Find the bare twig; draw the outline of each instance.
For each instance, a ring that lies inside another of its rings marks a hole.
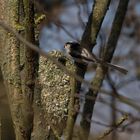
[[[126,11],[128,4],[129,0],[126,0],[122,1],[120,0],[120,1],[115,17],[112,27],[110,35],[108,41],[107,46],[104,53],[103,60],[110,62],[113,56],[114,52],[115,48],[116,50],[116,45],[120,34],[123,22],[126,12]],[[86,94],[92,96],[96,98],[102,85],[102,83],[107,72],[107,68],[104,67],[100,65],[99,64],[96,70],[96,74],[92,82],[92,84],[94,88],[94,90],[88,90],[90,91]],[[87,115],[91,117],[92,117],[94,107],[95,103],[96,102],[92,102],[86,101],[85,103],[84,110],[84,114],[82,119],[82,123],[84,127],[83,128],[86,133],[85,132],[86,137],[84,138],[88,137],[90,129],[90,123],[85,120],[85,119]],[[127,101],[126,99],[125,102]]]
[[[79,4],[78,0],[75,0],[76,5],[78,9],[78,18],[81,24],[82,28],[85,28],[85,24],[82,19],[81,15],[80,2]]]
[[[48,54],[41,49],[39,48],[35,45],[31,43],[25,39],[18,33],[15,31],[8,25],[2,21],[0,19],[0,26],[2,27],[7,31],[11,33],[20,41],[26,45],[26,47],[28,47],[37,52],[41,55],[49,59],[59,67],[65,72],[69,75],[74,77],[81,82],[84,82],[86,85],[91,87],[89,82],[84,80],[79,76],[72,72],[67,69],[66,68],[64,65],[59,62],[53,57]]]
[[[39,48],[35,45],[34,45],[25,39],[18,33],[12,29],[9,25],[5,24],[4,22],[0,20],[0,26],[4,28],[7,31],[11,33],[15,36],[17,36],[15,37],[27,46],[25,47],[28,47],[37,52],[41,55],[49,59],[59,67],[67,74],[76,78],[76,80],[80,81],[78,82],[82,82],[86,85],[91,89],[93,89],[92,85],[87,81],[85,80],[83,80],[83,78],[72,72],[67,69],[66,68],[66,67],[59,62],[53,57],[48,54],[41,49]],[[121,99],[125,101],[127,100],[127,102],[123,102],[133,107],[138,110],[140,110],[140,107],[133,103],[132,102],[130,99],[125,97],[121,95],[119,95],[118,99],[121,100]],[[108,94],[109,92],[107,91],[102,89],[102,90],[99,91],[103,94],[110,95]],[[89,97],[92,99],[94,97],[92,96],[86,96]]]
[[[120,121],[119,119],[114,128],[110,128],[110,129],[105,131],[98,139],[97,137],[97,140],[101,140],[105,138],[107,136],[117,128],[125,121],[128,120],[128,115],[126,113],[124,116],[123,115],[121,119],[120,117]]]

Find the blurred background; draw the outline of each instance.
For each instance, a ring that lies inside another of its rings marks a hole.
[[[127,75],[123,75],[116,71],[110,70],[106,78],[103,83],[102,89],[104,89],[108,94],[100,94],[97,100],[94,111],[92,122],[91,135],[91,139],[101,134],[106,130],[111,127],[113,127],[114,122],[120,118],[124,113],[128,113],[130,117],[128,121],[124,123],[121,127],[116,129],[107,139],[119,140],[123,139],[132,140],[139,140],[140,134],[140,110],[137,109],[135,105],[140,106],[140,47],[140,0],[130,0],[129,6],[122,30],[115,53],[112,63],[120,65],[124,67],[129,71]],[[83,33],[90,13],[92,8],[93,0],[35,0],[35,9],[37,13],[36,18],[43,14],[46,15],[46,18],[42,20],[38,27],[40,31],[39,36],[39,46],[47,52],[53,50],[57,50],[65,52],[63,48],[65,42],[70,41],[80,41]],[[2,136],[2,140],[9,140],[9,136],[11,138],[10,140],[14,139],[13,134],[12,123],[4,86],[2,81],[2,77],[1,75],[0,90],[0,110],[1,122],[8,125],[2,125],[1,130],[3,134]],[[97,40],[97,44],[93,51],[99,58],[101,47],[103,47],[107,40],[115,13],[118,5],[119,0],[112,0],[111,4],[104,21],[100,32]],[[117,94],[122,95],[130,99],[136,105],[126,103],[128,102],[117,100],[114,95],[114,91]],[[95,71],[91,64],[89,67],[85,77],[89,81],[94,77]],[[80,118],[82,111],[82,107],[77,120],[77,124],[76,128],[78,128]],[[87,88],[83,84],[83,89],[80,94],[85,94]],[[84,103],[84,99],[81,99],[81,107]]]

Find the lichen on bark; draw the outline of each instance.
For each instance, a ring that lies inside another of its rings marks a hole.
[[[71,94],[72,89],[74,85],[71,85],[74,78],[66,74],[58,67],[51,61],[46,58],[42,57],[40,57],[39,64],[38,81],[41,88],[41,102],[45,117],[45,121],[47,124],[53,131],[56,137],[60,137],[62,135],[63,131],[66,126],[68,115],[68,107],[70,102]],[[65,56],[64,56],[62,52],[54,51],[48,53],[53,56],[68,69],[72,71],[73,72],[75,72],[76,68],[70,59],[69,59]]]

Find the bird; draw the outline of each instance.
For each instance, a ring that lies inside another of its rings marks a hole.
[[[91,62],[97,65],[98,64],[100,64],[106,67],[110,67],[111,68],[119,71],[124,74],[127,74],[128,71],[124,68],[120,66],[106,62],[98,58],[97,57],[96,55],[90,52],[90,51],[83,47],[82,48],[78,42],[70,41],[68,42],[66,42],[64,46],[65,49],[67,54],[72,58],[73,58],[75,62],[86,64],[90,63]]]

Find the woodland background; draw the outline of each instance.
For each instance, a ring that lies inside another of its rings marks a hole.
[[[69,134],[65,133],[64,139],[86,139],[89,135],[89,139],[109,139],[116,140],[118,139],[139,140],[140,122],[139,114],[140,106],[140,93],[139,95],[140,85],[139,79],[140,77],[140,66],[139,55],[140,51],[139,47],[140,37],[140,4],[139,0],[125,0],[122,2],[118,0],[104,0],[101,2],[97,0],[66,0],[68,1],[58,0],[51,1],[47,0],[38,0],[34,1],[24,0],[0,0],[0,26],[0,48],[1,46],[0,55],[1,78],[0,87],[0,117],[1,123],[0,132],[1,140],[27,140],[34,139],[32,140],[58,139],[57,133],[48,131],[48,125],[45,124],[44,114],[40,111],[40,107],[35,105],[41,102],[39,94],[40,88],[36,79],[38,75],[43,79],[47,73],[41,71],[47,70],[49,66],[55,70],[55,65],[46,63],[46,59],[39,57],[37,53],[31,50],[24,40],[22,43],[13,35],[3,30],[2,22],[8,25],[22,36],[28,41],[38,46],[46,52],[57,50],[65,53],[63,46],[68,41],[81,41],[81,45],[88,47],[93,46],[89,49],[94,52],[97,56],[102,58],[107,61],[112,61],[112,63],[121,65],[128,69],[128,74],[124,75],[114,70],[110,70],[107,74],[107,69],[100,66],[100,65],[96,68],[91,65],[89,65],[87,69],[76,64],[76,71],[82,78],[85,73],[85,79],[93,85],[93,90],[83,83],[81,89],[79,89],[80,83],[73,78],[73,86],[69,85],[72,91],[74,90],[76,100],[71,95],[70,99],[76,101],[68,105],[72,108],[79,103],[81,108],[72,116],[72,120],[66,129]],[[123,17],[125,13],[128,1],[129,3],[125,19]],[[114,18],[117,12],[121,14],[120,18],[117,14],[116,23]],[[74,130],[72,133],[73,125],[76,125]],[[121,21],[123,21],[123,25],[121,30]],[[67,108],[67,109],[71,114],[71,109]],[[77,116],[76,124],[75,121],[75,116]],[[94,50],[91,49],[95,45]],[[47,102],[45,98],[43,102]],[[47,81],[40,81],[42,83]],[[79,125],[83,122],[82,126]],[[108,52],[112,49],[112,52]]]

